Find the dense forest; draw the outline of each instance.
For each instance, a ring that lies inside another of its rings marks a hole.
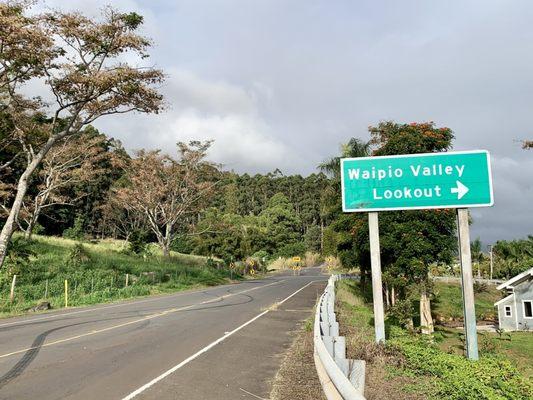
[[[301,254],[307,250],[321,251],[321,240],[325,222],[321,207],[323,194],[329,184],[328,178],[322,172],[305,177],[294,175],[285,176],[279,169],[264,175],[237,174],[211,166],[196,178],[200,181],[209,181],[213,184],[200,205],[196,204],[181,215],[183,220],[176,224],[170,246],[183,252],[212,255],[226,259],[230,257],[244,258],[262,249],[270,254]],[[169,173],[169,179],[180,177],[165,170],[172,157],[164,156],[151,164],[143,151],[130,156],[118,141],[109,137],[88,126],[83,132],[63,143],[46,158],[31,182],[18,223],[18,228],[29,237],[34,233],[80,238],[110,237],[128,240],[131,235],[144,237],[146,241],[157,241],[157,233],[150,229],[150,222],[120,199],[120,195],[129,184],[132,170],[137,164],[137,171],[150,167]],[[24,166],[24,160],[20,157],[2,171],[2,209],[6,211],[14,195],[11,189]],[[0,163],[5,163],[13,157],[17,147],[13,144],[0,153]],[[156,223],[166,229],[166,221],[160,220]],[[169,181],[161,184],[170,185],[178,183]],[[186,153],[198,150],[184,149]]]

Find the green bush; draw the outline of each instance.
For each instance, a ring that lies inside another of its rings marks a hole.
[[[91,262],[91,258],[89,254],[85,248],[82,243],[76,243],[72,248],[69,253],[66,260],[66,264],[69,269],[87,268]]]
[[[148,236],[146,231],[137,229],[132,232],[128,240],[129,244],[128,249],[132,254],[138,255],[142,255],[146,253],[148,244],[147,241]]]
[[[427,395],[432,399],[467,400],[474,399],[499,400],[509,399],[514,400],[525,400],[533,398],[533,384],[522,376],[519,372],[507,359],[491,354],[485,354],[479,361],[473,362],[460,355],[446,353],[438,349],[431,341],[431,337],[401,334],[388,342],[405,357],[405,367],[411,374],[435,377],[433,391]]]
[[[296,242],[296,243],[287,244],[283,246],[277,251],[276,256],[280,256],[286,258],[290,258],[296,256],[304,256],[306,251],[306,247],[304,243],[300,242]]]
[[[6,259],[5,263],[5,267],[9,275],[13,275],[15,274],[20,275],[20,272],[28,267],[30,263],[30,258],[36,254],[32,249],[31,243],[25,239],[21,237],[16,237],[10,242]]]
[[[68,228],[63,231],[63,237],[75,240],[82,240],[84,237],[84,226],[85,222],[83,216],[79,216],[75,219],[73,227]]]

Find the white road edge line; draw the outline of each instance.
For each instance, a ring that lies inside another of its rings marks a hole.
[[[266,314],[272,310],[267,309],[233,330],[211,343],[173,367],[139,388],[122,399],[123,400],[130,400],[148,389],[155,384],[162,380],[198,357],[226,339]],[[317,281],[311,281],[281,301],[274,304],[280,305],[287,301],[298,293]]]
[[[148,315],[135,320],[108,327],[90,331],[85,333],[43,344],[39,346],[35,346],[0,355],[0,358],[4,358],[36,349],[48,347],[81,338],[97,334],[141,322],[173,313],[186,310],[198,306],[208,304],[231,297],[246,293],[287,281],[285,280],[279,280],[266,285],[258,286],[238,292],[232,293],[186,306],[168,309],[158,313]]]

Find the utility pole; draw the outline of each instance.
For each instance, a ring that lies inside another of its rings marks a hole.
[[[493,247],[492,245],[488,245],[489,249],[490,261],[490,278],[492,281],[493,277]]]
[[[474,298],[470,242],[468,214],[468,208],[457,208],[457,221],[462,280],[462,287],[464,319],[464,324],[466,343],[466,349],[467,357],[471,360],[479,360],[478,352],[477,331]]]

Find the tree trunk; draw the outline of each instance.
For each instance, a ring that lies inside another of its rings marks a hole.
[[[172,236],[173,228],[173,224],[167,224],[165,230],[165,235],[166,236],[162,237],[162,245],[163,255],[166,259],[170,257],[170,247],[172,242],[173,234]]]
[[[421,292],[420,301],[420,322],[421,330],[423,334],[430,334],[434,332],[434,328],[433,321],[431,314],[431,309],[430,300],[426,288],[423,288]]]
[[[31,163],[26,169],[19,180],[17,187],[17,192],[8,217],[0,233],[0,269],[3,264],[7,253],[7,248],[14,230],[14,223],[18,218],[24,197],[27,191],[28,183],[28,178],[35,169],[36,168],[30,169]]]
[[[323,238],[324,232],[324,223],[322,219],[321,220],[321,226],[320,243],[320,253],[323,254],[324,252],[324,236]]]
[[[170,256],[170,245],[166,240],[162,245],[162,249],[163,255],[165,258],[169,258]]]
[[[396,287],[392,286],[391,291],[391,302],[393,306],[394,306],[396,302],[396,297],[395,288]]]
[[[25,232],[25,237],[27,240],[31,240],[32,238],[33,231],[38,220],[38,218],[40,214],[41,209],[40,207],[36,205],[33,213],[29,221],[28,226]]]
[[[12,236],[14,229],[14,224],[18,219],[24,198],[28,188],[28,181],[29,179],[50,149],[56,142],[58,140],[62,139],[68,132],[64,132],[49,138],[47,142],[35,156],[28,165],[20,177],[17,186],[15,198],[11,207],[9,215],[0,233],[0,268],[2,267],[7,253],[7,248]]]

